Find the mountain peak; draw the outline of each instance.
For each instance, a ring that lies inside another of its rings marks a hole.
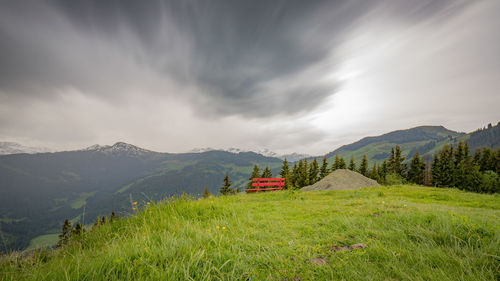
[[[122,154],[129,155],[138,156],[155,153],[155,152],[141,148],[137,146],[123,142],[117,142],[111,146],[109,145],[102,145],[96,144],[86,148],[82,151],[87,151],[98,152],[106,154],[111,154],[115,155]]]

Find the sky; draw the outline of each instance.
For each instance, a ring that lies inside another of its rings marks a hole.
[[[99,0],[73,1],[44,1],[13,0],[0,2],[0,141],[15,141],[26,145],[47,147],[56,150],[78,149],[95,144],[111,144],[122,141],[160,152],[184,152],[204,147],[258,150],[266,148],[279,153],[297,152],[320,155],[361,138],[422,125],[441,125],[456,131],[469,132],[500,120],[500,0],[473,1],[449,0],[310,1],[296,0],[278,1],[199,0],[103,1]]]

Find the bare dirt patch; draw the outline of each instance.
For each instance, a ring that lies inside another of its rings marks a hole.
[[[357,243],[350,246],[336,246],[330,247],[330,249],[329,250],[333,252],[346,251],[351,251],[357,249],[367,248],[367,245],[363,243]]]

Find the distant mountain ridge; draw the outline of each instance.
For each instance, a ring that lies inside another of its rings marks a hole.
[[[352,155],[357,163],[360,163],[362,156],[366,155],[369,162],[381,162],[389,156],[391,148],[397,145],[401,147],[403,155],[409,160],[416,151],[427,160],[431,159],[434,153],[438,153],[445,144],[456,145],[459,141],[468,142],[472,153],[475,148],[484,147],[494,148],[500,146],[500,121],[496,126],[488,125],[488,127],[469,133],[458,132],[450,130],[442,126],[420,126],[404,130],[399,130],[391,132],[378,136],[374,136],[366,137],[358,141],[341,147],[325,155],[331,164],[336,154],[348,161]]]
[[[141,148],[137,146],[122,142],[118,142],[113,145],[98,145],[98,144],[85,148],[80,151],[97,152],[108,154],[122,154],[139,156],[146,155],[157,154],[161,154],[161,153]]]
[[[47,148],[39,147],[35,147],[25,146],[15,142],[0,142],[0,155],[16,154],[25,153],[32,154],[36,153],[40,153],[53,152],[53,151]]]
[[[198,153],[210,151],[225,151],[233,153],[248,152],[254,152],[258,154],[260,154],[267,157],[273,157],[278,158],[282,160],[287,159],[287,161],[293,162],[306,158],[311,157],[311,155],[302,153],[295,153],[297,152],[286,154],[279,154],[272,151],[268,149],[262,149],[254,151],[250,150],[245,150],[237,148],[220,149],[210,148],[212,147],[209,147],[205,148],[195,148],[189,152]]]

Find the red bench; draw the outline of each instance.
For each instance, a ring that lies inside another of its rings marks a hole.
[[[253,181],[252,186],[257,188],[247,189],[246,188],[246,192],[270,191],[275,190],[282,190],[285,182],[285,178],[253,178],[252,181]],[[268,188],[260,188],[262,187],[266,187]],[[268,186],[273,186],[271,187],[267,187]]]

